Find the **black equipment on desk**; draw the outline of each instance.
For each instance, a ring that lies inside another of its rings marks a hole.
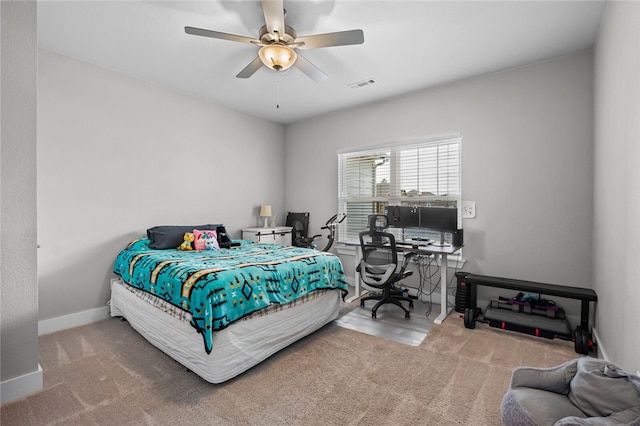
[[[458,208],[444,207],[406,206],[386,206],[384,209],[384,215],[388,217],[388,225],[392,227],[401,228],[421,228],[430,229],[437,232],[443,232],[454,233],[458,228]]]
[[[384,213],[388,218],[388,224],[390,227],[411,229],[410,234],[417,234],[422,235],[431,232],[438,234],[433,244],[436,246],[448,246],[449,244],[445,242],[445,233],[452,235],[451,245],[458,247],[463,246],[463,233],[461,229],[458,229],[458,209],[454,207],[436,207],[414,206],[385,206]],[[431,239],[431,235],[427,235]]]
[[[464,233],[463,229],[457,229],[452,235],[452,245],[455,247],[459,247],[463,246],[464,242],[463,233]]]
[[[439,241],[433,244],[437,246],[448,246],[449,244],[445,242],[445,233],[454,234],[458,229],[457,223],[458,219],[458,213],[457,208],[437,207],[420,207],[420,227],[435,231],[440,233],[439,237]],[[452,242],[452,245],[457,245]]]
[[[388,217],[389,226],[399,228],[416,228],[420,227],[420,207],[412,206],[386,206],[384,209],[384,215]]]
[[[456,232],[458,223],[458,213],[457,208],[439,207],[420,207],[420,228],[426,228],[443,233],[445,232],[452,233]]]

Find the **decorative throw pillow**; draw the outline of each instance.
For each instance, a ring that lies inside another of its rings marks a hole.
[[[184,240],[184,233],[191,232],[195,229],[206,230],[216,230],[218,226],[222,226],[222,224],[206,224],[204,225],[195,225],[179,226],[169,225],[157,226],[147,229],[147,235],[149,239],[149,248],[154,249],[174,249],[180,245]]]
[[[194,243],[195,249],[199,251],[204,250],[215,250],[219,249],[219,245],[217,239],[217,234],[215,230],[203,230],[193,229],[194,239]]]

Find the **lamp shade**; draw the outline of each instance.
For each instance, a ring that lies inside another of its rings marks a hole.
[[[259,56],[264,65],[276,71],[283,71],[291,67],[295,62],[297,58],[297,55],[295,51],[287,46],[280,44],[270,44],[262,47],[259,51]]]
[[[262,205],[260,209],[260,216],[263,217],[268,217],[272,216],[271,207],[270,205]]]

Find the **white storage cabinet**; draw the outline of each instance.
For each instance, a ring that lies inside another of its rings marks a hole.
[[[242,239],[263,243],[270,243],[286,245],[292,245],[292,227],[280,226],[281,227],[255,228],[246,228],[242,229]]]

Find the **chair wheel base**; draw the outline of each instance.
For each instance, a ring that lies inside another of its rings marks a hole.
[[[396,300],[392,300],[386,299],[382,296],[379,297],[375,296],[371,296],[360,300],[360,307],[365,309],[365,301],[373,299],[379,302],[372,309],[371,317],[376,320],[377,316],[377,309],[384,304],[390,303],[395,305],[403,309],[405,313],[405,319],[410,320],[410,312],[401,304]],[[413,309],[413,304],[411,301],[408,308]]]

